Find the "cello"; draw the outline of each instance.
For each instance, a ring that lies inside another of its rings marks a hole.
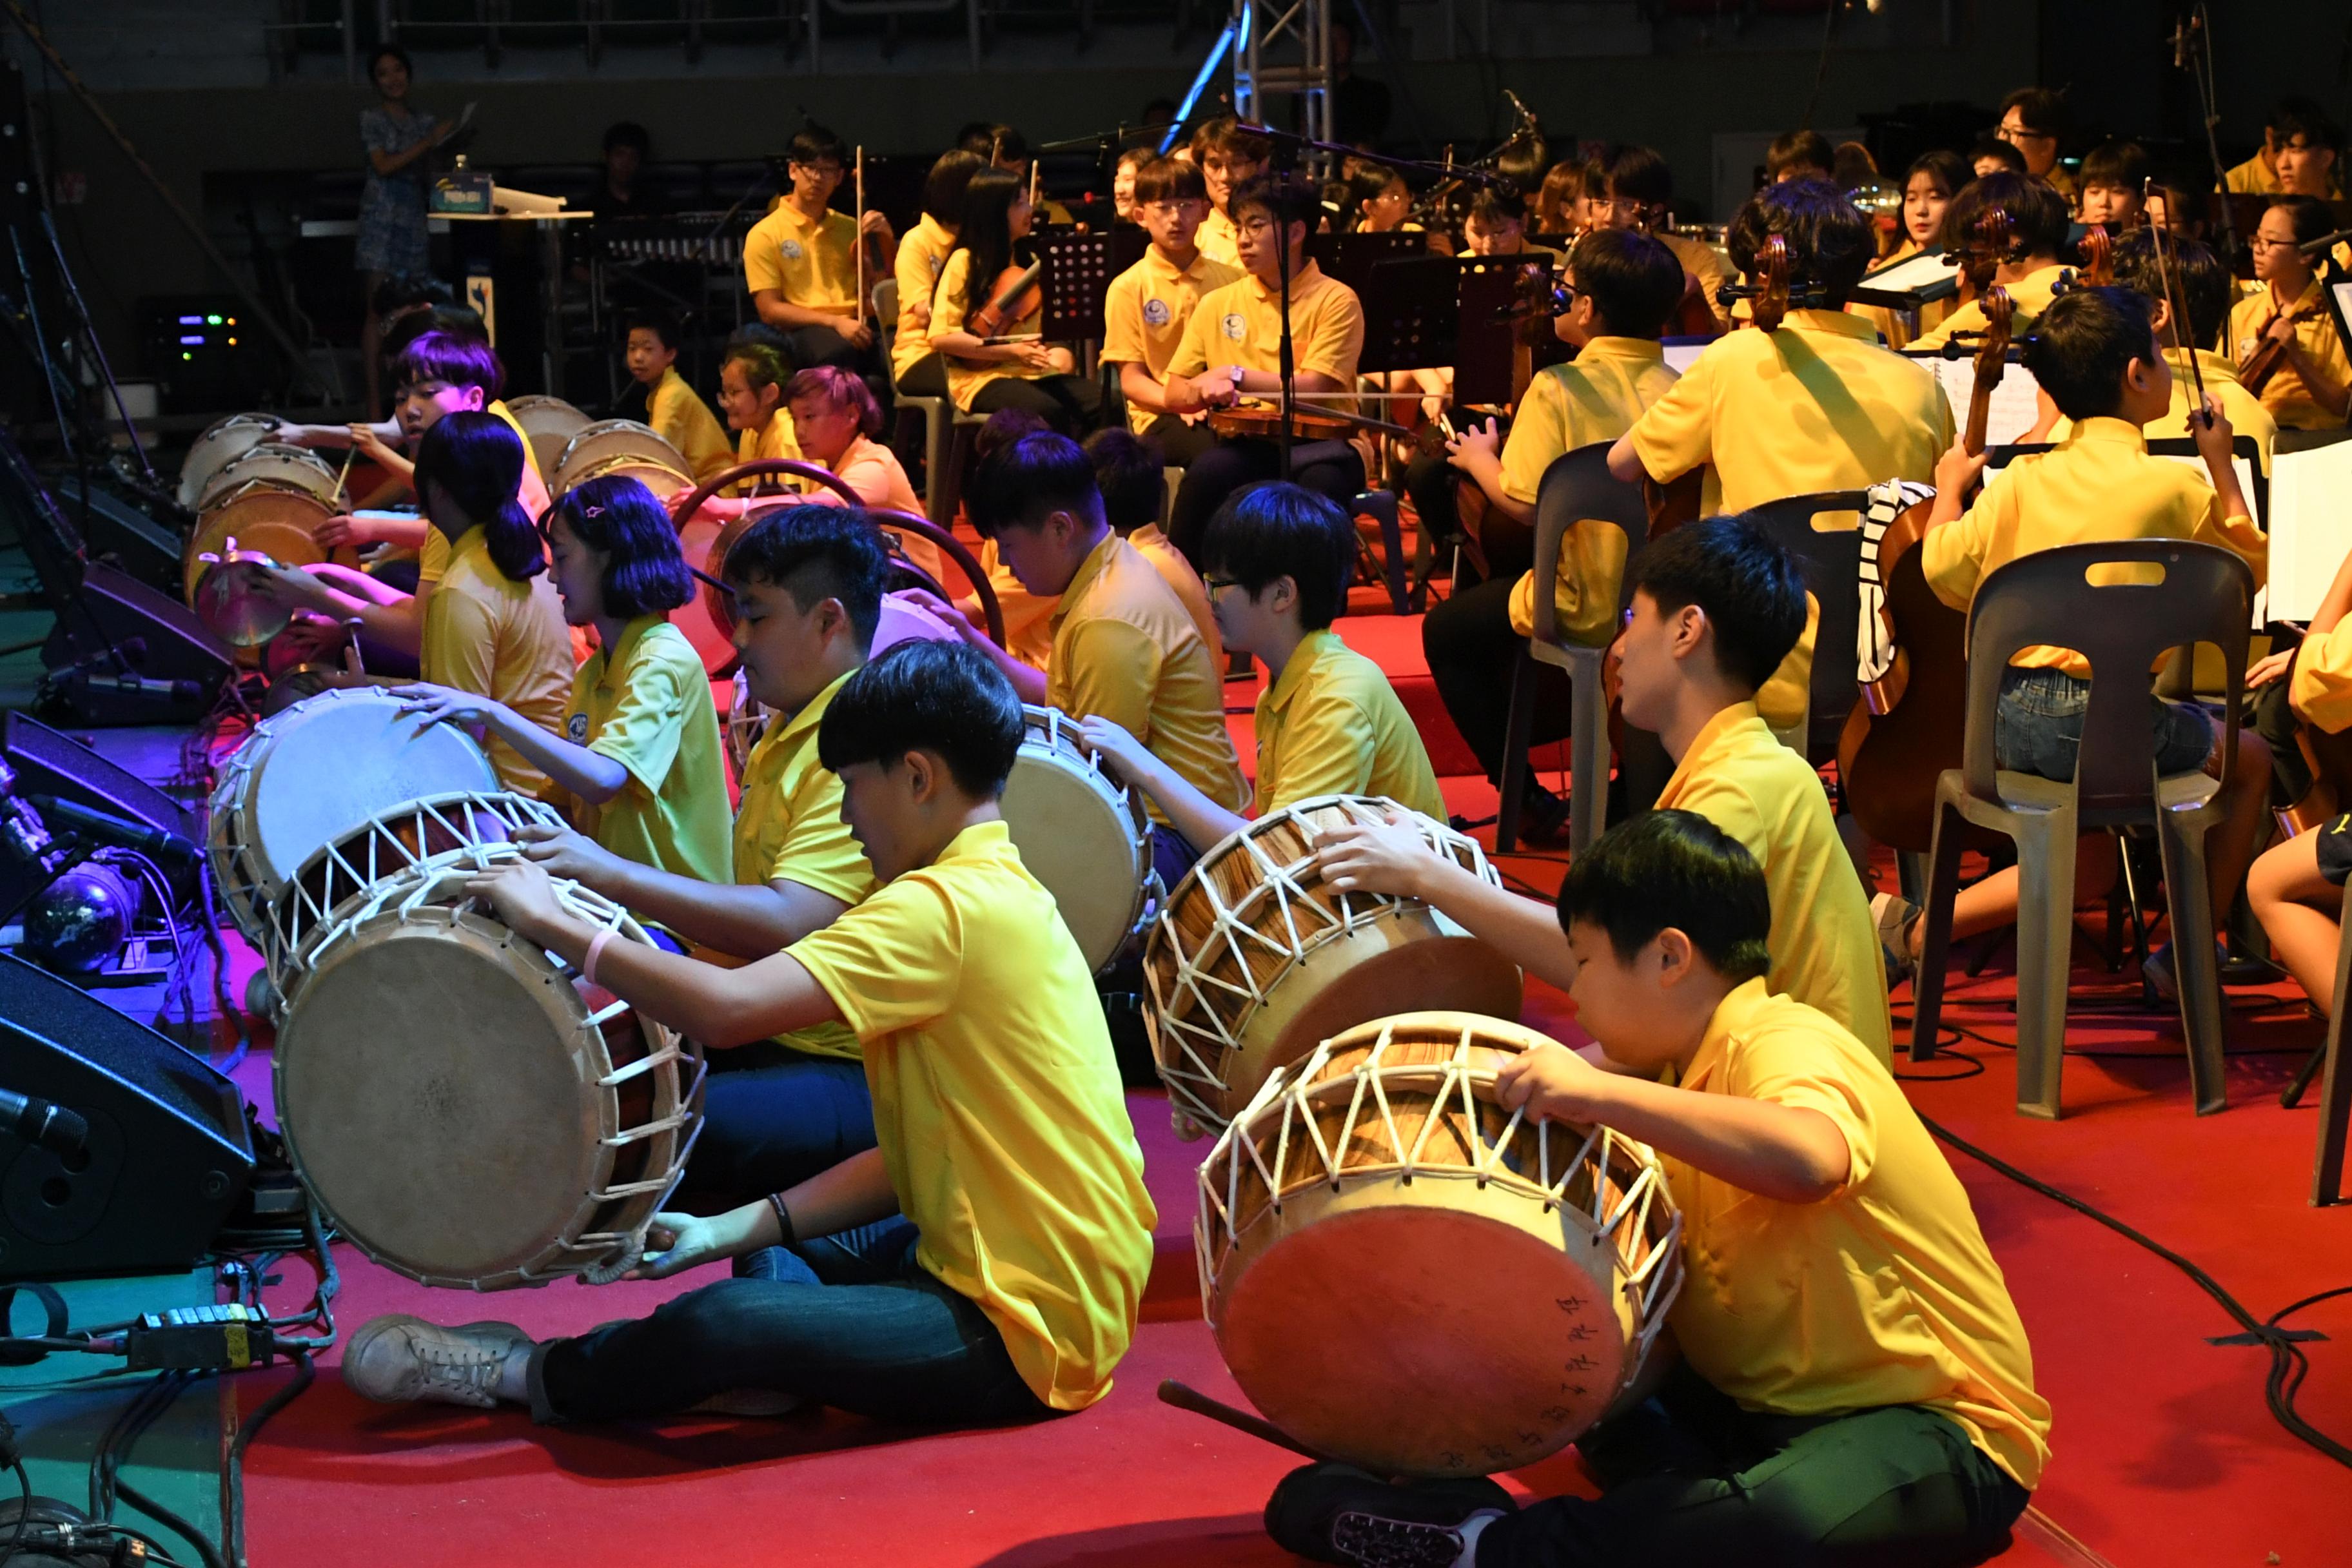
[[[1932,849],[1936,790],[1941,773],[1962,763],[1967,672],[1967,616],[1946,605],[1925,581],[1920,552],[1933,498],[1907,508],[1891,522],[1878,545],[1877,570],[1884,587],[1883,613],[1897,659],[1884,679],[1866,684],[1841,737],[1838,770],[1846,808],[1871,838],[1899,850],[1925,853]],[[1962,445],[1973,456],[1985,451],[1990,397],[2003,377],[2014,315],[2008,291],[1990,280],[1992,268],[2010,248],[2007,216],[1996,213],[1980,221],[1965,267],[1982,269],[1977,297],[1987,324],[1975,337],[1975,377]],[[1958,358],[1957,336],[1944,352]]]

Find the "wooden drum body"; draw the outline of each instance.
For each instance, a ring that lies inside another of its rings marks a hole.
[[[543,478],[551,478],[557,470],[567,445],[594,423],[580,409],[562,399],[544,395],[532,395],[508,399],[507,407],[525,435],[535,464]]]
[[[650,427],[635,421],[614,419],[584,425],[563,444],[559,457],[545,476],[551,497],[557,498],[591,479],[618,474],[636,478],[663,499],[692,488],[691,466],[677,449]]]
[[[200,587],[215,564],[205,558],[228,555],[233,540],[239,553],[265,556],[280,565],[356,564],[356,552],[346,546],[331,552],[317,542],[315,530],[339,510],[339,483],[335,470],[312,453],[290,447],[258,444],[220,468],[205,489],[198,521],[183,550],[184,595],[191,608],[198,606]]]
[[[1652,1152],[1607,1130],[1528,1121],[1494,1102],[1496,1071],[1547,1037],[1510,1023],[1460,1014],[1409,1013],[1348,1030],[1267,1084],[1221,1137],[1202,1170],[1196,1238],[1207,1321],[1239,1385],[1266,1418],[1306,1447],[1388,1475],[1453,1477],[1514,1469],[1549,1455],[1646,1390],[1641,1376],[1681,1282],[1680,1218]]]
[[[225,465],[262,443],[274,443],[279,426],[277,416],[267,413],[239,413],[224,417],[207,427],[192,444],[180,470],[174,496],[181,506],[193,512],[201,510],[205,490]]]
[[[379,882],[313,944],[278,1038],[274,1073],[278,1116],[298,1175],[336,1224],[375,1261],[424,1283],[486,1290],[541,1284],[567,1274],[612,1279],[638,1254],[646,1227],[681,1174],[700,1124],[702,1060],[698,1047],[579,979],[577,973],[469,904],[462,886],[478,868],[463,861],[413,868]],[[624,910],[572,883],[556,882],[557,896],[571,912],[636,942],[648,939]]]
[[[1234,1117],[1275,1071],[1304,1057],[1322,1040],[1371,1018],[1417,1005],[1516,1018],[1522,996],[1519,970],[1496,952],[1420,900],[1324,887],[1313,847],[1318,833],[1352,822],[1385,822],[1392,800],[1336,795],[1304,801],[1259,819],[1204,855],[1170,896],[1145,949],[1144,969],[1151,1004],[1145,1011],[1156,1058],[1181,1121],[1213,1131]],[[1475,841],[1419,814],[1407,814],[1432,847],[1492,883],[1500,881]]]
[[[1011,837],[1027,868],[1051,894],[1091,970],[1100,971],[1125,947],[1154,901],[1151,826],[1139,794],[1115,783],[1097,765],[1070,717],[1057,710],[1024,704],[1026,734],[1000,803]]]

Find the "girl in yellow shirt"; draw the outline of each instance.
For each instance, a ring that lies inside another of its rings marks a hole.
[[[1009,406],[1035,414],[1063,434],[1079,437],[1095,425],[1100,407],[1100,385],[1074,373],[1075,363],[1067,350],[1043,342],[1042,289],[1030,289],[1017,316],[986,337],[974,331],[972,319],[999,296],[1000,280],[1008,269],[1028,266],[1034,258],[1029,241],[1034,211],[1019,180],[1005,170],[991,168],[975,172],[965,189],[956,244],[940,274],[933,301],[929,343],[946,360],[949,394],[959,408],[983,416]]]
[[[796,459],[802,458],[784,404],[784,389],[788,377],[782,357],[766,344],[740,343],[730,349],[721,365],[719,406],[730,430],[737,433],[737,462],[741,463],[774,458]],[[749,494],[749,483],[732,487],[736,495]],[[792,483],[788,479],[771,482]]]
[[[731,880],[729,803],[716,714],[701,659],[667,617],[695,591],[669,521],[653,492],[635,479],[616,475],[576,486],[551,508],[544,526],[565,622],[595,628],[599,648],[575,674],[561,735],[491,695],[425,683],[397,689],[426,719],[478,728],[541,771],[567,795],[572,817],[582,832],[615,855],[683,876],[722,884]]]

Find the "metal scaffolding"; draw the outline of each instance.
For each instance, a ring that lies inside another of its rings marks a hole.
[[[1290,123],[1307,136],[1327,142],[1333,140],[1330,0],[1234,0],[1234,110],[1242,120],[1271,125],[1269,99],[1286,96],[1299,101],[1300,111]]]

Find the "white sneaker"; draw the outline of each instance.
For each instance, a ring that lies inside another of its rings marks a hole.
[[[1910,929],[1924,911],[1895,893],[1878,892],[1872,896],[1870,908],[1886,968],[1890,987],[1914,973],[1917,964],[1910,951]]]
[[[501,1371],[512,1351],[534,1343],[530,1336],[513,1324],[488,1321],[446,1328],[406,1314],[385,1314],[369,1321],[355,1331],[344,1350],[341,1369],[345,1385],[367,1399],[383,1403],[433,1401],[488,1409],[497,1405]]]

